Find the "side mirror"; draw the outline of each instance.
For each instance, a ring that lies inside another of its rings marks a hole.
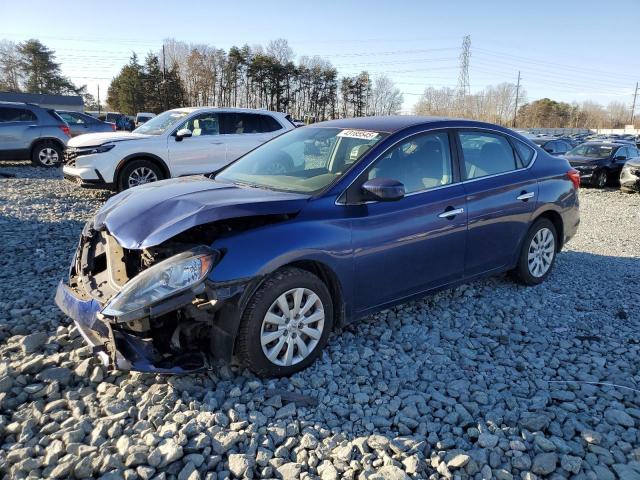
[[[365,193],[368,199],[383,201],[396,201],[402,199],[405,195],[405,188],[403,184],[396,180],[384,178],[375,178],[365,182],[362,186],[362,189]]]
[[[544,147],[544,150],[549,153],[554,153],[554,149],[551,147]]]
[[[175,135],[175,136],[176,141],[181,141],[185,138],[193,137],[192,136],[192,131],[186,128],[185,128],[178,130]]]

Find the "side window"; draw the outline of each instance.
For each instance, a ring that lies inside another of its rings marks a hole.
[[[179,129],[187,128],[187,129],[191,130],[193,137],[213,135],[218,135],[220,131],[218,118],[218,114],[214,113],[204,113],[191,118],[182,124]]]
[[[224,121],[224,126],[223,133],[228,134],[238,134],[261,133],[262,129],[260,119],[261,115],[242,113],[223,113]]]
[[[79,115],[75,114],[70,114],[71,117],[73,122],[80,125],[87,123],[83,117]]]
[[[260,117],[261,129],[262,132],[273,132],[282,129],[282,127],[278,121],[274,118],[268,115],[257,115]]]
[[[37,117],[33,113],[28,110],[20,108],[15,108],[11,107],[9,108],[0,108],[0,122],[37,121]]]
[[[628,158],[627,149],[626,147],[621,147],[617,149],[614,154],[613,157],[616,158],[620,157],[621,159],[626,158]]]
[[[66,123],[70,125],[75,124],[84,124],[85,122],[80,118],[76,116],[66,112],[58,112],[58,114]]]
[[[517,168],[516,160],[513,149],[507,139],[500,135],[491,133],[479,132],[462,131],[458,133],[462,149],[463,154],[465,178],[468,179],[478,178],[490,175],[507,172]]]
[[[533,149],[524,143],[518,140],[514,140],[514,144],[518,155],[523,166],[525,167],[529,165],[533,159],[535,153],[534,149]]]
[[[383,157],[376,161],[368,172],[368,179],[377,178],[385,178],[397,180],[404,184],[406,193],[416,192],[443,185],[452,183],[452,163],[448,137],[447,133],[417,135],[407,140],[385,153]]]
[[[29,110],[24,109],[20,111],[20,114],[19,121],[26,121],[28,122],[37,121],[37,118],[35,114]]]
[[[550,153],[557,153],[559,152],[559,148],[558,146],[559,142],[555,141],[550,141],[545,144],[543,148],[544,148],[544,150]]]
[[[565,153],[571,149],[570,145],[567,142],[563,141],[558,141],[558,146],[557,153]]]

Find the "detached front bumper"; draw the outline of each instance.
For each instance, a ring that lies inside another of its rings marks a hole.
[[[203,355],[187,354],[182,356],[159,359],[154,347],[150,341],[125,332],[113,327],[109,322],[102,321],[97,316],[102,307],[94,299],[88,300],[83,299],[62,281],[58,285],[55,302],[60,309],[73,320],[80,333],[105,366],[113,369],[137,371],[147,373],[172,374],[179,374],[190,373],[204,370],[206,366]]]

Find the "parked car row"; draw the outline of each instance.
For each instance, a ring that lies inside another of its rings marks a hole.
[[[640,161],[640,138],[630,134],[598,135],[584,133],[567,136],[555,135],[532,134],[525,131],[520,131],[530,140],[551,155],[564,158],[569,161],[571,165],[579,171],[583,184],[597,188],[612,187],[618,186],[625,191],[640,191],[640,176],[637,166]]]

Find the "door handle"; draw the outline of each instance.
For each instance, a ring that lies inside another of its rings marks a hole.
[[[454,209],[446,210],[438,215],[439,218],[445,218],[450,219],[464,212],[464,208],[456,208],[458,209]]]
[[[211,142],[210,143],[214,145],[219,145],[223,144],[223,142],[215,141]]]
[[[523,192],[517,197],[517,200],[521,200],[521,201],[525,202],[534,197],[536,193],[532,192]]]

